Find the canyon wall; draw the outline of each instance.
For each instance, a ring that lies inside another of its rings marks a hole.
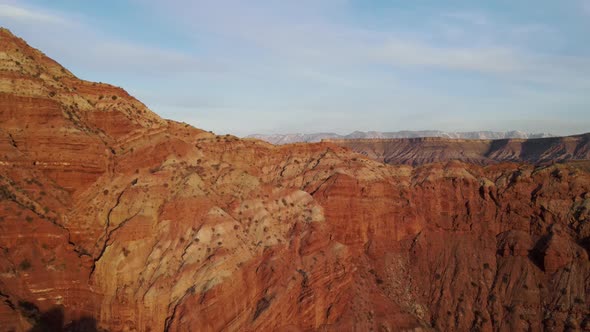
[[[590,329],[590,163],[582,161],[542,166],[512,163],[483,166],[457,161],[420,166],[386,165],[333,143],[297,144],[277,147],[260,141],[211,134],[188,125],[162,119],[117,87],[83,81],[6,30],[0,30],[0,328],[7,331],[41,331],[45,329],[131,331],[317,331],[480,330],[485,331]]]
[[[429,137],[402,139],[367,139],[323,140],[331,143],[346,147],[369,158],[389,164],[404,164],[417,166],[430,163],[457,160],[480,165],[488,165],[503,162],[529,163],[541,165],[573,160],[590,160],[590,133],[580,135],[561,137],[522,139],[501,139],[495,140],[457,139]]]

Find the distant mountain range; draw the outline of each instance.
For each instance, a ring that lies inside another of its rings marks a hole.
[[[298,133],[292,134],[275,134],[271,135],[255,134],[247,136],[247,138],[254,138],[266,141],[273,144],[287,144],[303,142],[319,142],[324,139],[383,139],[404,138],[437,137],[453,139],[498,139],[519,138],[523,139],[552,137],[556,136],[548,133],[528,133],[520,131],[508,131],[504,132],[486,131],[456,132],[449,132],[434,130],[427,130],[425,131],[407,131],[385,132],[371,131],[365,132],[359,131],[355,131],[347,135],[341,135],[334,133],[320,133],[302,134]]]

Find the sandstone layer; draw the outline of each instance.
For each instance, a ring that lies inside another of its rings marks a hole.
[[[503,162],[529,163],[541,165],[573,160],[590,160],[590,133],[564,137],[521,139],[476,140],[478,139],[455,139],[431,137],[400,139],[361,139],[325,140],[323,141],[343,146],[368,157],[389,164],[425,165],[424,164],[457,160],[480,165],[488,165]]]
[[[298,144],[278,147],[263,142],[216,135],[173,121],[163,120],[118,87],[83,81],[9,32],[0,29],[0,329],[8,331],[40,331],[44,329],[134,331],[388,331],[409,330],[482,331],[590,329],[590,163],[583,162],[538,166],[510,163],[484,167],[461,162],[437,163],[419,167],[385,165],[332,143]]]

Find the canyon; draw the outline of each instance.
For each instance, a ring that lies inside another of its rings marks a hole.
[[[500,139],[496,140],[456,139],[430,137],[403,139],[326,139],[325,142],[329,142],[343,146],[375,160],[390,164],[421,165],[431,163],[458,160],[481,165],[488,165],[503,162],[524,162],[539,165],[543,165],[566,161],[590,160],[590,133],[580,135],[561,137],[526,139]]]
[[[553,331],[590,329],[590,166],[586,147],[579,160],[557,159],[563,162],[538,165],[527,161],[486,163],[475,160],[428,159],[392,164],[380,162],[381,155],[362,155],[336,141],[276,146],[259,140],[216,135],[183,123],[163,119],[119,87],[80,80],[69,71],[5,29],[0,29],[0,330],[5,331],[421,331],[510,331],[514,330]]]

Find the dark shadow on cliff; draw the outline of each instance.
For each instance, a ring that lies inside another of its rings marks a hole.
[[[31,317],[35,322],[33,327],[28,332],[106,332],[103,330],[98,328],[96,319],[89,317],[84,317],[66,324],[64,321],[64,312],[62,307],[55,307],[40,314],[37,310],[37,314]],[[33,309],[29,304],[29,309]]]
[[[545,235],[540,238],[535,244],[533,248],[528,252],[528,257],[537,267],[543,271],[545,271],[544,260],[545,251],[548,245],[551,235]]]

